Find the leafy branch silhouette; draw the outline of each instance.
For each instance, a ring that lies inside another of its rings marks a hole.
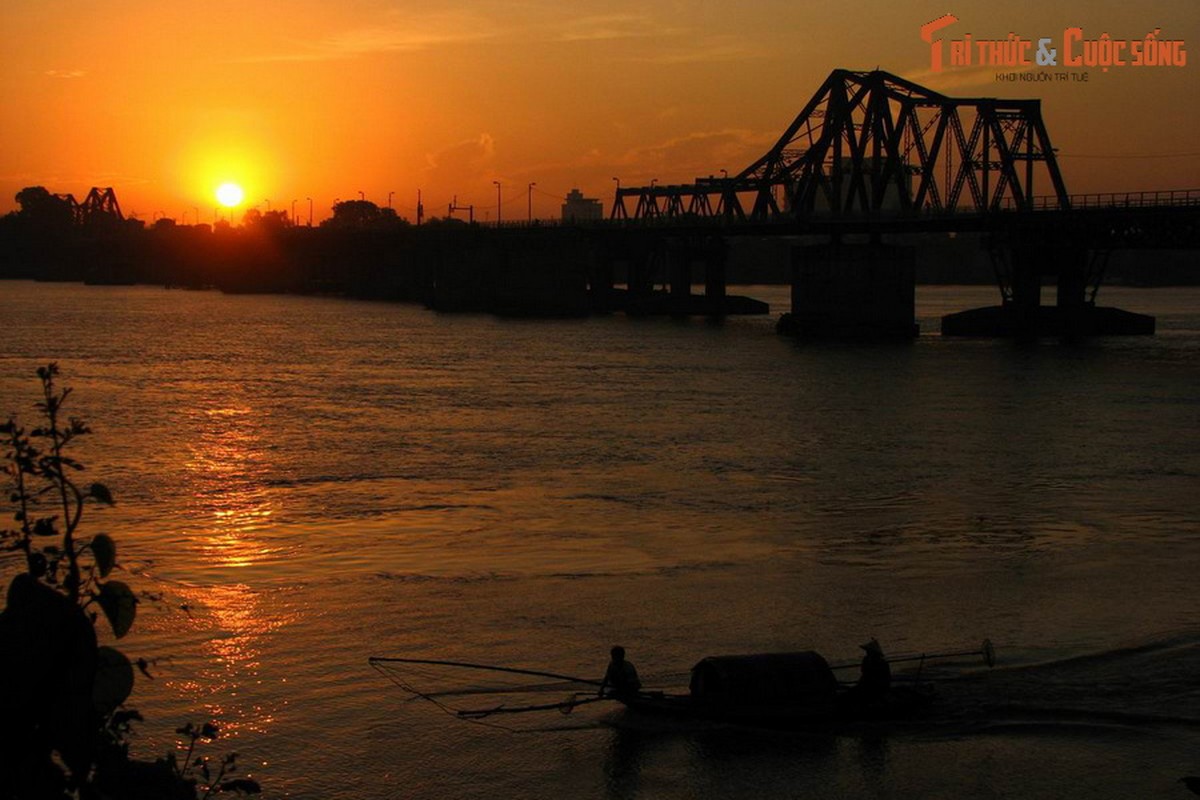
[[[191,800],[220,792],[257,793],[260,786],[250,778],[228,778],[236,770],[236,753],[221,759],[214,776],[209,757],[195,757],[196,743],[217,738],[216,726],[188,724],[176,732],[188,738],[186,758],[181,764],[174,752],[154,762],[137,761],[129,756],[129,738],[141,713],[125,705],[134,687],[134,663],[116,647],[98,645],[95,625],[102,614],[117,639],[124,638],[135,622],[139,599],[126,583],[111,576],[118,567],[116,541],[106,533],[84,536],[80,529],[86,507],[115,505],[111,491],[102,483],[78,480],[85,466],[67,453],[76,439],[92,432],[81,419],[65,416],[64,409],[72,389],[58,387],[59,368],[53,363],[37,369],[42,398],[35,404],[41,423],[27,432],[12,416],[0,426],[14,525],[0,531],[0,550],[22,554],[25,568],[10,581],[4,610],[0,612],[0,675],[0,715],[12,735],[3,755],[13,768],[4,770],[10,796],[18,798],[175,798]],[[149,677],[148,662],[138,658],[137,668]]]

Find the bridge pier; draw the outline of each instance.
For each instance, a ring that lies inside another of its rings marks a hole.
[[[998,262],[1007,266],[998,270],[1004,302],[1001,306],[975,309],[944,316],[942,320],[942,334],[949,336],[1036,338],[1040,336],[1149,335],[1154,333],[1155,318],[1114,308],[1098,307],[1087,296],[1089,277],[1087,248],[1069,244],[1046,243],[1038,245],[1023,244],[1006,247],[993,255]],[[1049,277],[1056,282],[1056,305],[1044,307],[1041,302],[1043,283]],[[1004,291],[1006,281],[1010,290]]]
[[[918,327],[915,321],[915,249],[911,247],[887,245],[874,240],[867,244],[844,244],[836,241],[823,245],[793,247],[791,288],[792,310],[780,319],[778,331],[788,335],[846,338],[911,338],[917,335]]]
[[[686,238],[673,238],[666,241],[666,256],[671,313],[686,314],[702,313],[716,317],[727,314],[726,267],[728,249],[723,237],[702,237],[698,239]],[[702,269],[704,275],[705,295],[693,298],[692,287],[697,265]]]
[[[619,307],[631,314],[642,315],[707,316],[717,318],[732,314],[769,314],[769,305],[751,298],[728,295],[726,282],[728,246],[723,236],[708,234],[687,234],[654,232],[644,234],[620,250],[612,252],[607,258],[618,258],[625,263],[627,288],[623,304],[615,294],[612,309]],[[693,294],[693,280],[697,275],[697,270],[703,270],[705,291],[703,295]],[[664,290],[655,289],[660,281]]]

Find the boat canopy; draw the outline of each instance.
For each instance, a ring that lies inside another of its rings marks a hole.
[[[693,667],[690,688],[691,696],[699,701],[719,704],[760,705],[799,704],[817,706],[834,703],[838,690],[838,683],[826,659],[814,651],[706,657]]]

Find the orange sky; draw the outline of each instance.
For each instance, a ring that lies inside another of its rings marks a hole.
[[[976,1],[812,3],[799,0],[570,4],[540,0],[463,2],[376,0],[209,0],[199,3],[135,0],[2,0],[0,15],[0,214],[15,208],[14,193],[31,184],[82,197],[92,185],[114,186],[125,215],[213,221],[215,186],[228,179],[246,188],[246,206],[290,210],[305,219],[310,196],[319,222],[336,199],[368,199],[411,217],[418,187],[429,215],[443,215],[450,198],[476,205],[477,219],[495,218],[497,179],[503,184],[504,218],[523,218],[531,180],[535,216],[556,217],[564,193],[575,186],[610,203],[615,175],[625,184],[684,182],[725,169],[734,173],[766,151],[834,67],[887,69],[953,95],[1039,98],[1071,192],[1200,187],[1200,1],[980,2]],[[1182,67],[1090,69],[1088,83],[998,84],[995,67],[930,74],[930,54],[917,29],[948,12],[960,17],[943,37],[1062,36],[1063,28],[1080,25],[1088,38],[1140,39],[1155,28],[1195,49],[1197,62]]]

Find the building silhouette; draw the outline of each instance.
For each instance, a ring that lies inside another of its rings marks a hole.
[[[561,207],[562,222],[582,222],[603,220],[603,205],[599,199],[586,198],[578,188],[573,188],[566,197]]]

